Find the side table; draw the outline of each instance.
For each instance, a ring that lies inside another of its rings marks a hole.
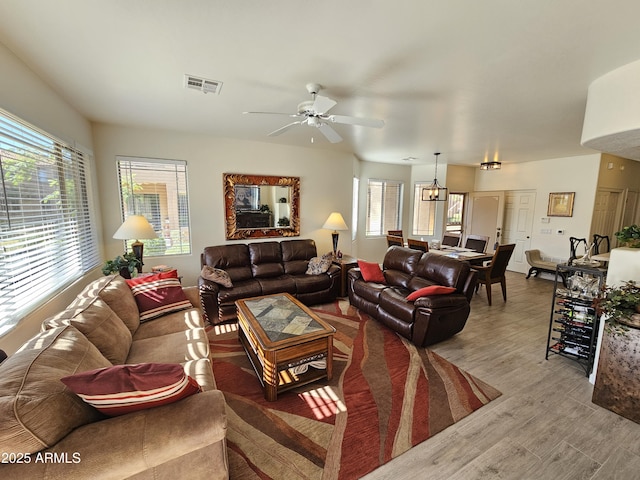
[[[358,266],[358,262],[357,258],[346,255],[344,255],[340,258],[335,258],[332,260],[332,264],[340,266],[341,270],[340,277],[341,281],[340,294],[341,297],[345,297],[348,295],[347,288],[347,271]]]

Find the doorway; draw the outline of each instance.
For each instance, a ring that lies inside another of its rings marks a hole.
[[[598,188],[596,193],[591,228],[591,239],[593,234],[608,235],[612,243],[612,249],[616,244],[616,240],[614,234],[616,231],[620,230],[621,226],[623,211],[623,190],[619,189],[602,188]]]
[[[466,235],[472,234],[477,235],[483,235],[489,237],[489,241],[487,245],[487,252],[493,252],[495,243],[503,243],[501,239],[503,224],[505,196],[503,191],[495,191],[493,192],[475,192],[470,195],[468,221],[465,231]]]

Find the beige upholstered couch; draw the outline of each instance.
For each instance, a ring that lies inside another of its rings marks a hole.
[[[0,461],[0,478],[13,479],[174,479],[178,478],[201,479],[228,478],[225,404],[223,394],[215,388],[208,343],[200,308],[192,308],[168,314],[140,324],[137,305],[130,288],[120,276],[108,276],[92,282],[65,311],[44,322],[42,331],[0,365]],[[120,363],[182,363],[186,372],[199,383],[203,391],[174,403],[114,417],[105,417],[65,387],[59,378]],[[199,305],[197,286],[183,289],[192,305]]]

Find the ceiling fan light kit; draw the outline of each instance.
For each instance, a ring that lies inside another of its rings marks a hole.
[[[439,152],[433,154],[436,156],[434,180],[432,184],[422,189],[422,201],[447,201],[448,197],[448,188],[439,185],[437,178],[437,169]]]
[[[328,114],[326,113],[338,103],[332,99],[318,94],[322,87],[316,83],[310,83],[306,85],[308,93],[312,95],[313,99],[299,103],[296,114],[290,114],[275,112],[242,112],[246,114],[262,114],[283,115],[300,120],[287,124],[268,134],[268,136],[278,136],[292,128],[301,125],[305,125],[318,128],[327,140],[332,143],[337,143],[343,140],[341,136],[328,124],[330,123],[356,125],[367,127],[381,128],[385,125],[383,120]],[[311,143],[314,141],[312,136]]]

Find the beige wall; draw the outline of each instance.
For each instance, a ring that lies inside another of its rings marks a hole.
[[[612,188],[629,189],[637,192],[640,191],[640,161],[636,161],[623,158],[608,154],[602,154],[599,168],[598,183],[598,187],[605,188]],[[611,163],[611,168],[608,167]]]
[[[381,262],[387,249],[386,236],[367,237],[365,234],[368,179],[386,180],[397,180],[404,183],[402,229],[407,232],[410,227],[410,201],[413,189],[411,175],[411,166],[385,164],[381,163],[360,161],[358,168],[360,181],[358,230],[356,239],[357,245],[357,254],[359,258],[370,261]]]
[[[24,120],[70,144],[87,151],[92,150],[92,136],[90,123],[7,49],[0,43],[0,107]],[[29,314],[12,330],[0,338],[0,348],[11,353],[37,332],[43,320],[67,306],[89,280],[99,275],[97,270],[61,292],[52,291],[50,300],[42,307]],[[97,199],[97,191],[91,191],[95,204]],[[96,215],[98,228],[100,224],[99,216]]]
[[[107,259],[122,252],[123,242],[110,238],[121,223],[116,161],[117,155],[185,160],[187,165],[192,247],[192,254],[157,258],[145,257],[145,266],[161,263],[177,267],[186,285],[195,285],[200,271],[200,254],[206,246],[226,243],[222,185],[222,173],[241,173],[265,175],[299,176],[301,180],[301,233],[299,238],[314,238],[321,254],[332,249],[330,231],[321,228],[332,210],[341,212],[350,227],[351,221],[353,155],[330,152],[316,148],[302,148],[265,143],[216,138],[206,135],[142,129],[96,124],[94,128],[95,153],[98,169],[100,200],[104,231],[103,240]],[[340,232],[339,248],[346,253],[351,252],[350,231]]]
[[[515,164],[503,164],[500,170],[483,172],[476,174],[475,191],[536,190],[536,199],[531,248],[540,249],[545,257],[565,259],[569,257],[569,236],[589,238],[592,211],[593,212],[600,160],[600,154],[551,159]],[[547,217],[548,198],[550,192],[575,192],[573,217]],[[552,234],[541,234],[542,229],[551,229]],[[564,236],[554,233],[559,229],[565,231]],[[549,223],[542,223],[542,218],[550,218]]]

